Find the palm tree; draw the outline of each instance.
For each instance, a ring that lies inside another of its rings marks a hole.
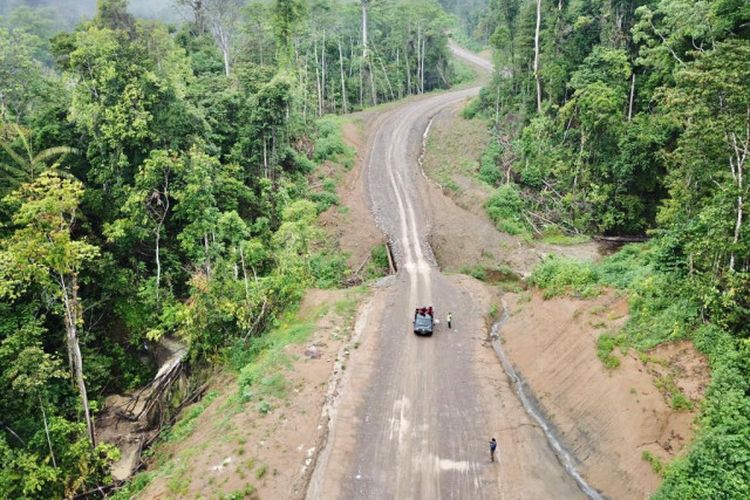
[[[48,170],[59,170],[60,162],[66,154],[75,154],[79,151],[73,147],[61,146],[48,148],[36,153],[34,152],[30,132],[22,128],[17,124],[11,124],[15,134],[8,130],[8,126],[0,126],[0,146],[10,158],[11,162],[0,161],[0,174],[3,184],[7,184],[10,188],[14,188],[24,183],[33,181],[41,172]],[[19,137],[23,149],[19,152],[12,147],[13,136]],[[52,160],[57,160],[51,166],[47,163]]]

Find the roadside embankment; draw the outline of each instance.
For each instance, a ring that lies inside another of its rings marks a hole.
[[[687,342],[665,344],[645,354],[615,351],[620,363],[615,369],[607,369],[597,355],[597,340],[602,333],[620,328],[627,319],[627,300],[610,292],[590,301],[561,296],[545,301],[538,293],[505,295],[509,318],[500,333],[504,349],[536,397],[540,407],[555,427],[564,443],[581,463],[580,470],[592,485],[611,498],[645,498],[655,491],[661,480],[658,469],[683,451],[692,438],[697,403],[709,381],[707,361]],[[693,409],[674,409],[676,394],[681,394]]]

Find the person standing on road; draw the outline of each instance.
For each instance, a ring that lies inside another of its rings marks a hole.
[[[447,317],[447,324],[449,329],[453,328],[452,327],[452,312],[448,312]]]
[[[495,438],[494,437],[489,441],[490,451],[491,461],[494,462],[495,460],[495,455],[497,446],[497,442]]]

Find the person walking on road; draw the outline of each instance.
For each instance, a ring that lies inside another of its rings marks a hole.
[[[494,437],[489,441],[490,451],[491,461],[494,462],[495,460],[495,455],[497,446],[497,442],[495,438]]]
[[[453,328],[452,327],[452,312],[448,312],[447,317],[447,324],[449,329]]]

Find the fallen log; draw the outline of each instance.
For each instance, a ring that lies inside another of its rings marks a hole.
[[[635,243],[648,241],[651,238],[647,236],[592,236],[592,239],[599,241],[611,242],[622,243]]]

